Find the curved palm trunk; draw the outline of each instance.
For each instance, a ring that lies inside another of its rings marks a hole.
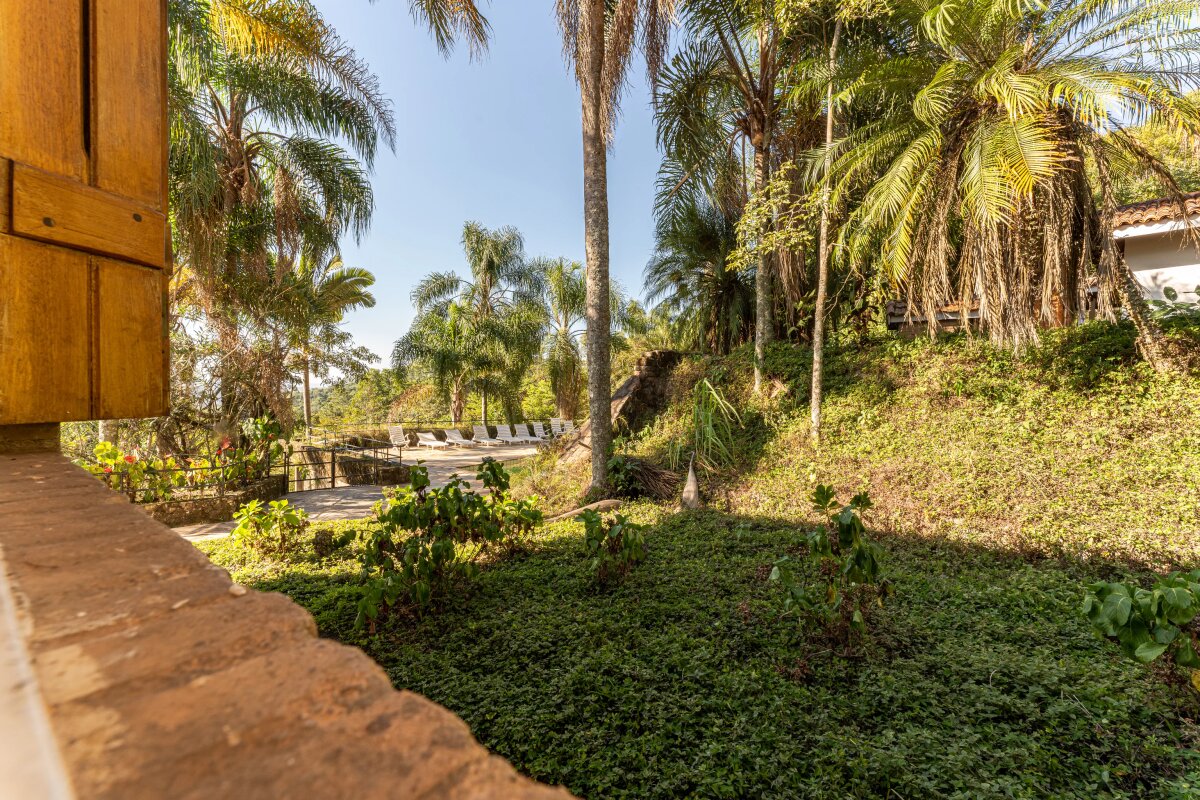
[[[754,378],[754,393],[759,394],[763,390],[765,356],[766,350],[773,337],[773,285],[770,255],[764,248],[760,255],[755,281],[756,304]],[[754,161],[754,191],[756,195],[765,187],[769,177],[769,166],[767,146],[755,146]]]
[[[580,40],[583,53],[580,82],[582,113],[586,274],[586,341],[588,365],[589,414],[591,422],[591,491],[603,492],[607,484],[607,460],[612,438],[610,411],[611,404],[609,240],[609,226],[607,200],[605,129],[607,122],[603,115],[601,89],[604,58],[604,20],[605,0],[586,0],[579,5]]]
[[[1118,255],[1116,273],[1113,278],[1123,305],[1137,331],[1137,346],[1143,357],[1156,372],[1162,373],[1183,371],[1183,366],[1178,358],[1170,352],[1162,328],[1151,316],[1148,304],[1125,259]]]
[[[835,25],[829,52],[828,67],[830,76],[826,96],[827,107],[826,112],[824,174],[820,218],[818,252],[818,280],[814,311],[812,379],[810,396],[811,424],[810,436],[814,443],[819,443],[821,436],[821,408],[823,397],[823,361],[824,327],[826,314],[829,252],[830,202],[829,172],[831,168],[831,148],[834,127],[833,78],[842,24],[839,19]]]

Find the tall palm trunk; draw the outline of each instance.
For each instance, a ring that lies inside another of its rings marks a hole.
[[[481,391],[481,410],[482,424],[486,427],[488,423],[488,395],[486,389]]]
[[[604,114],[602,90],[605,34],[604,20],[605,0],[585,0],[579,4],[579,24],[582,53],[580,76],[582,114],[586,275],[586,341],[588,365],[589,414],[591,422],[591,491],[603,492],[607,484],[607,460],[612,438],[610,411],[611,404],[609,240],[605,135],[607,123]]]
[[[828,59],[829,79],[826,95],[826,117],[824,169],[819,230],[818,255],[818,278],[814,312],[812,377],[810,397],[811,421],[811,440],[819,444],[821,436],[821,408],[823,396],[823,362],[824,328],[826,314],[829,252],[830,202],[830,173],[832,157],[831,146],[833,141],[834,123],[834,91],[833,76],[836,65],[837,50],[843,24],[839,18],[835,23]]]
[[[756,308],[754,376],[754,392],[758,394],[762,392],[764,378],[766,350],[773,337],[773,291],[770,255],[765,248],[761,248],[755,280]],[[764,189],[769,179],[769,143],[765,132],[760,143],[754,146],[754,191],[756,196]]]

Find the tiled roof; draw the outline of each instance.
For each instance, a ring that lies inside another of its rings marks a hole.
[[[1113,222],[1114,227],[1151,223],[1182,218],[1179,204],[1175,198],[1159,198],[1126,205],[1117,209]],[[1200,191],[1183,195],[1188,217],[1200,213]]]

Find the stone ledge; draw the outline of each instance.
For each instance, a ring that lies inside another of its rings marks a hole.
[[[88,798],[208,798],[217,796],[335,798],[570,798],[564,789],[545,786],[518,775],[507,762],[488,753],[453,713],[417,695],[393,689],[385,673],[360,650],[317,638],[312,617],[282,596],[244,590],[187,543],[56,454],[0,455],[0,541],[33,667],[64,762],[78,796]]]

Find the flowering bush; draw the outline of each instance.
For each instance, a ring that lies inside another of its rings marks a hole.
[[[135,452],[122,452],[114,443],[101,441],[94,449],[95,462],[83,462],[79,464],[115,490],[125,493],[135,502],[154,502],[169,499],[175,490],[185,485],[187,479],[174,458],[144,458]]]

